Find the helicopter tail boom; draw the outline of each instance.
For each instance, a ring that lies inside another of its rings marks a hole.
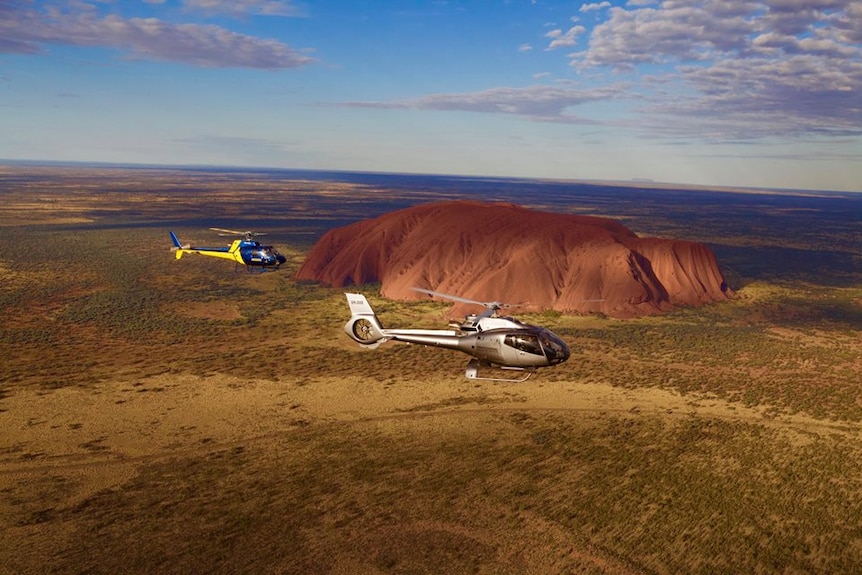
[[[344,326],[346,333],[355,341],[364,347],[375,348],[385,342],[390,340],[422,345],[454,349],[470,353],[470,349],[473,344],[472,339],[461,337],[458,331],[454,330],[422,329],[387,329],[383,327],[364,295],[360,294],[346,293],[352,316]]]

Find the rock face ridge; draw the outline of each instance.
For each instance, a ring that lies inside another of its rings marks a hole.
[[[550,309],[571,313],[602,313],[612,317],[627,318],[658,313],[681,305],[690,306],[726,300],[729,294],[712,250],[699,242],[652,238],[641,238],[616,221],[600,217],[539,212],[511,204],[467,201],[447,201],[416,206],[329,231],[313,247],[297,274],[297,279],[319,281],[335,287],[380,282],[382,295],[392,299],[410,300],[428,297],[410,288],[419,287],[481,301],[500,301],[525,305],[520,310],[531,311]],[[456,305],[452,313],[476,312],[475,306]]]

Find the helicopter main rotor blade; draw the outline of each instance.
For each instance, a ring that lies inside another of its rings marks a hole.
[[[453,301],[464,303],[480,305],[490,309],[498,309],[504,307],[508,307],[507,305],[500,302],[483,302],[434,291],[421,288],[413,287],[412,290],[427,294],[432,296],[436,296]]]
[[[412,287],[412,290],[450,300],[463,303],[479,305],[483,306],[487,309],[478,317],[488,317],[498,310],[516,307],[522,307],[532,305],[528,302],[524,302],[516,304],[510,304],[499,302],[483,302],[479,301],[434,291],[422,288]],[[607,300],[603,299],[587,299],[585,300],[579,300],[579,303],[603,302]]]
[[[243,235],[246,233],[244,232],[238,231],[219,228],[211,227],[210,230],[233,235]]]
[[[240,231],[217,228],[211,227],[210,230],[220,232],[219,236],[262,236],[267,234],[265,233],[256,232],[248,231]]]

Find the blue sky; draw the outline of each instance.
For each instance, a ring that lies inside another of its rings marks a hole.
[[[210,0],[82,1],[0,0],[0,158],[12,159],[249,166],[604,180],[646,179],[683,184],[862,191],[862,3],[858,0],[705,0],[565,2],[535,0],[394,2],[372,1]]]

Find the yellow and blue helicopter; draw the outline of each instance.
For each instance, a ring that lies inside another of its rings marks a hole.
[[[252,238],[266,234],[248,231],[242,232],[217,228],[209,228],[223,236],[241,236],[241,239],[234,240],[230,246],[222,247],[195,247],[188,244],[182,244],[174,232],[169,232],[173,245],[172,250],[176,252],[176,259],[180,259],[185,254],[197,254],[231,260],[235,261],[235,272],[240,264],[246,265],[247,271],[251,272],[255,267],[265,272],[269,269],[276,269],[282,264],[286,262],[286,258],[271,246],[263,245]]]

